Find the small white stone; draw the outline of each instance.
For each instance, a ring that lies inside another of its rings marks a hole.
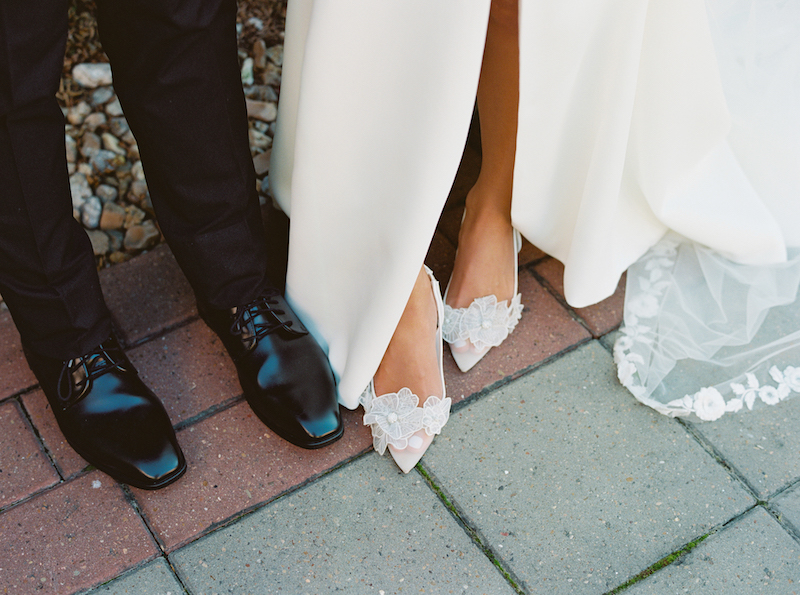
[[[118,98],[115,97],[114,100],[105,105],[105,113],[112,117],[118,117],[123,115],[123,111],[120,103]]]
[[[84,88],[95,88],[101,86],[109,86],[112,82],[111,64],[105,63],[83,63],[77,65],[73,68],[72,73],[74,80]]]
[[[284,50],[283,45],[276,45],[269,48],[266,52],[266,57],[272,62],[278,66],[282,66],[283,60],[283,56]]]
[[[90,131],[93,132],[99,127],[106,124],[107,120],[106,115],[99,112],[95,112],[90,114],[85,118],[84,123],[85,128]]]
[[[267,85],[279,86],[281,82],[281,67],[271,62],[267,64],[262,76],[263,77],[262,84]]]
[[[251,85],[254,83],[253,68],[254,64],[252,58],[248,57],[243,62],[241,70],[241,76],[242,84],[247,85]]]
[[[77,144],[75,140],[70,136],[65,134],[65,143],[67,162],[70,163],[75,163],[77,159]]]
[[[67,121],[71,124],[77,126],[81,125],[86,117],[91,113],[91,106],[84,101],[82,101],[67,110],[66,117]]]
[[[141,161],[138,161],[133,164],[131,171],[131,175],[134,180],[143,180],[145,179],[143,167]]]
[[[93,480],[92,484],[92,488],[95,489],[97,489],[101,487],[101,481],[99,480]]]
[[[102,143],[104,148],[119,155],[126,155],[127,152],[125,148],[121,147],[118,139],[112,134],[108,132],[104,132],[101,137]]]
[[[74,173],[69,179],[72,202],[74,208],[80,208],[85,201],[85,199],[92,195],[92,190],[85,175],[81,173]]]
[[[277,105],[272,102],[257,101],[248,99],[246,101],[248,117],[257,119],[268,123],[274,121],[277,116]]]

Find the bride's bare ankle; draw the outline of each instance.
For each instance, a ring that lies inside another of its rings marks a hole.
[[[465,202],[465,221],[469,219],[486,222],[504,223],[511,227],[511,189],[491,184],[483,184],[480,178],[468,193]]]
[[[423,270],[417,280],[408,302],[378,370],[375,375],[376,391],[397,391],[403,386],[407,386],[416,394],[442,394],[441,381],[439,376],[436,340],[438,317],[436,302],[429,277]]]

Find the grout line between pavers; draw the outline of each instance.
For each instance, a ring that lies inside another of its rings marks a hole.
[[[35,437],[42,451],[58,475],[60,479],[59,483],[64,481],[65,477],[63,471],[57,463],[55,459],[45,443],[38,429],[34,423],[22,400],[21,399],[17,399],[18,404],[24,418]]]
[[[139,517],[147,530],[150,534],[154,542],[160,551],[159,557],[164,558],[168,565],[172,574],[186,595],[191,595],[184,582],[178,575],[157,533],[151,526],[149,520],[144,513],[129,486],[120,483],[120,487],[126,499]],[[137,567],[142,567],[153,560],[148,560]],[[119,578],[122,574],[115,577]]]
[[[470,522],[467,514],[457,504],[454,498],[445,491],[437,482],[434,474],[421,463],[417,463],[416,468],[436,496],[473,543],[497,570],[516,593],[520,595],[525,595],[527,591],[522,588],[523,581],[515,575],[513,571],[504,566],[500,554],[489,545],[489,540],[481,534],[480,530]]]
[[[766,511],[769,514],[773,517],[783,530],[787,532],[794,541],[800,543],[800,530],[779,511],[773,508],[771,503],[761,503],[761,505]]]
[[[144,513],[130,487],[124,484],[117,483],[123,493],[125,499],[139,517],[158,548],[161,554],[166,556],[166,550],[157,533],[151,526],[149,520]]]
[[[42,496],[63,486],[87,475],[96,468],[91,465],[87,465],[86,467],[70,476],[47,487],[27,496],[24,498],[4,508],[0,509],[0,514],[3,514],[36,498]]]
[[[329,468],[321,472],[308,477],[303,481],[268,499],[240,510],[223,520],[213,523],[195,535],[183,542],[179,543],[169,550],[169,555],[188,546],[197,541],[219,530],[233,526],[246,517],[282,499],[310,486],[332,473],[346,466],[367,455],[374,450],[371,445],[362,451],[343,460]]]
[[[653,564],[615,588],[602,595],[615,595],[623,591],[653,574],[678,562],[710,536],[721,532],[725,530],[732,524],[736,522],[757,508],[761,507],[765,508],[764,503],[757,502],[740,513],[735,515],[724,522],[713,527],[705,533],[696,537],[681,547],[669,554],[668,554]]]
[[[644,570],[629,579],[624,583],[605,593],[604,595],[615,595],[644,580],[659,571],[679,561],[687,555],[715,531],[709,531],[709,532],[694,539],[675,551],[662,558]]]
[[[800,485],[800,477],[798,477],[791,481],[790,481],[764,499],[764,500],[769,502]]]
[[[557,302],[568,314],[574,321],[578,323],[587,330],[593,339],[599,339],[601,335],[596,335],[586,320],[582,317],[568,304],[563,296],[541,275],[535,269],[537,262],[526,264],[523,268],[534,277],[534,278]]]
[[[125,351],[131,350],[139,347],[147,343],[165,336],[177,330],[187,326],[201,319],[199,314],[195,313],[180,321],[164,327],[152,333],[143,336],[131,342],[125,341],[123,345]],[[117,337],[125,337],[125,332],[115,324],[112,324]]]
[[[728,461],[717,449],[705,435],[692,424],[680,418],[675,418],[676,422],[683,427],[688,434],[721,466],[722,466],[731,477],[739,482],[757,503],[761,503],[763,500],[758,494],[756,489],[734,464]]]
[[[774,500],[797,487],[800,483],[800,478],[788,483],[781,488],[777,490],[769,497],[764,501],[759,503],[779,524],[796,542],[800,543],[800,527],[798,527],[784,516],[782,512],[776,509]]]
[[[4,397],[0,398],[0,405],[4,404],[14,399],[17,399],[33,392],[40,387],[38,383],[35,383],[27,387],[21,389]]]
[[[163,554],[139,563],[125,570],[121,573],[101,583],[94,585],[73,593],[71,595],[84,595],[104,586],[108,585],[114,581],[128,576],[142,569],[159,558],[164,558],[174,575],[174,570],[169,560]],[[183,590],[184,595],[192,595],[186,588],[183,582],[176,576],[176,579]]]
[[[511,383],[531,374],[541,368],[550,364],[576,350],[596,340],[591,337],[587,337],[535,363],[520,369],[489,385],[465,397],[460,401],[452,405],[451,412],[456,412],[481,400],[493,392],[506,386]]]
[[[174,425],[173,429],[177,432],[204,421],[212,417],[217,414],[232,408],[238,404],[244,401],[243,393],[237,395],[214,405],[189,418],[183,420]]]

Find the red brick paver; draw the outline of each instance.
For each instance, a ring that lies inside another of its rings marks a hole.
[[[44,593],[62,594],[75,592],[109,580],[122,572],[155,556],[159,551],[143,523],[126,500],[120,488],[98,471],[57,487],[0,515],[0,583],[8,592],[21,595]]]
[[[198,320],[132,350],[128,354],[143,379],[161,400],[168,412],[173,424],[177,424],[210,408],[240,395],[241,391],[234,365],[218,338],[202,321]]]
[[[625,275],[623,275],[614,294],[608,298],[589,307],[572,309],[578,317],[584,320],[595,338],[599,337],[616,328],[622,321],[624,301],[625,281]],[[563,285],[563,276],[564,266],[560,261],[551,258],[539,263],[535,267],[535,271],[542,276],[553,289],[563,298],[564,294]]]
[[[38,491],[58,482],[60,478],[42,451],[39,444],[14,400],[0,406],[0,510]]]
[[[241,403],[178,433],[178,439],[185,453],[189,467],[185,476],[175,484],[156,492],[134,491],[145,516],[167,550],[171,551],[197,537],[215,525],[235,517],[242,511],[267,501],[314,476],[371,447],[370,431],[361,425],[361,411],[345,412],[345,436],[331,446],[318,450],[306,450],[293,446],[275,435],[253,414],[246,403]]]
[[[22,352],[20,338],[9,312],[0,312],[0,400],[36,384],[36,380],[28,367]]]
[[[44,393],[40,389],[24,396],[22,400],[25,407],[44,444],[64,478],[69,478],[84,469],[89,464],[69,446],[57,424]]]
[[[149,253],[141,255],[125,264],[105,269],[100,273],[104,296],[125,342],[130,344],[189,318],[196,313],[194,295],[168,247],[161,245]]]

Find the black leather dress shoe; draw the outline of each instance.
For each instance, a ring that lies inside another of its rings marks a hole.
[[[339,412],[334,378],[327,357],[277,290],[270,290],[251,303],[229,310],[216,310],[198,303],[200,316],[220,338],[235,363],[245,398],[258,417],[278,435],[295,445],[309,449],[324,447],[343,436],[343,426]]]
[[[62,432],[70,445],[87,461],[116,480],[143,489],[159,489],[177,480],[186,471],[186,463],[168,416],[162,404],[143,382],[114,337],[110,337],[91,352],[79,358],[63,361],[47,358],[25,349],[25,355],[51,406]]]

